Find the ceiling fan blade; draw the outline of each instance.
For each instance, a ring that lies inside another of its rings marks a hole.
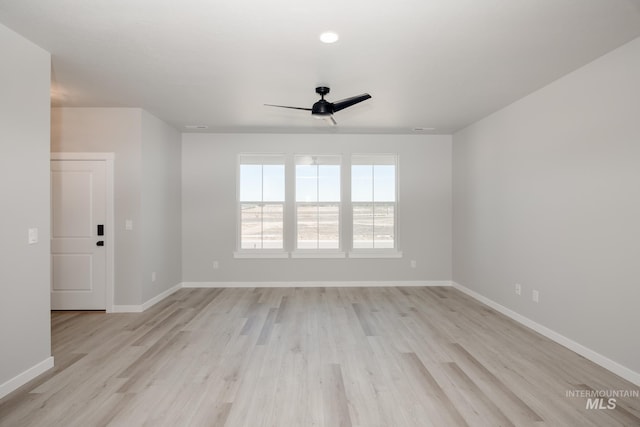
[[[335,126],[337,125],[337,123],[332,114],[331,116],[330,114],[329,118],[330,122]]]
[[[279,105],[267,104],[263,104],[266,106],[270,106],[274,107],[292,109],[308,111],[312,111],[312,109],[310,108],[296,107]]]
[[[333,103],[333,111],[336,112],[371,98],[371,95],[366,93],[364,94],[344,99]]]

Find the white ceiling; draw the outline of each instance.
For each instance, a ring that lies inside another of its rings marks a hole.
[[[0,0],[0,22],[52,53],[52,102],[54,106],[87,107],[140,107],[184,131],[184,125],[205,124],[210,131],[253,132],[349,132],[410,133],[414,127],[433,127],[428,133],[452,133],[501,108],[640,35],[640,0],[171,0]],[[330,102],[366,92],[374,98],[335,114],[339,127],[332,127],[311,118],[308,112],[264,107],[264,103],[310,107],[318,98],[313,89],[320,84],[331,87]],[[320,43],[317,36],[326,29],[339,32],[341,39],[331,46]]]

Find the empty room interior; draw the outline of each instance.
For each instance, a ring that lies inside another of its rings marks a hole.
[[[640,0],[368,0],[306,2],[286,0],[84,1],[9,0],[0,2],[0,384],[0,426],[640,426]]]

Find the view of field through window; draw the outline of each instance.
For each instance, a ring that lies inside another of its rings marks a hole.
[[[395,203],[358,203],[353,205],[353,248],[358,249],[383,248],[391,249],[395,247],[394,223],[395,213]]]
[[[352,157],[351,177],[353,224],[353,249],[390,249],[395,248],[396,181],[395,156],[385,155],[364,155]]]
[[[242,204],[242,223],[243,249],[253,249],[266,248],[277,249],[283,247],[283,217],[281,205]],[[377,204],[374,210],[373,204],[365,204],[354,205],[353,212],[354,239],[353,244],[354,248],[372,248],[375,235],[376,248],[394,248],[394,204]],[[337,248],[337,240],[339,231],[338,220],[338,206],[325,206],[321,208],[303,205],[298,207],[298,236],[299,242],[303,242],[299,247],[305,249],[304,241],[311,242],[306,248]],[[319,246],[315,246],[316,236],[319,242]],[[317,223],[323,224],[318,231]]]
[[[341,158],[335,155],[309,156],[305,155],[295,157],[296,169],[296,249],[340,249],[340,188],[341,172],[340,168]]]
[[[272,155],[247,155],[240,158],[240,249],[283,249],[284,231],[285,172],[284,161],[284,156]]]
[[[284,224],[283,221],[284,216],[283,208],[283,204],[241,203],[241,249],[283,249]]]
[[[297,249],[341,249],[341,190],[340,156],[296,156],[295,236]],[[284,249],[285,223],[285,175],[284,156],[268,156],[250,155],[240,159],[240,249]],[[352,249],[392,249],[396,247],[395,223],[396,211],[396,175],[395,156],[385,155],[368,155],[352,157],[351,175]]]

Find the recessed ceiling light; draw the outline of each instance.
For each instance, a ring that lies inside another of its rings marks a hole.
[[[334,32],[328,31],[326,32],[325,32],[320,35],[320,39],[323,43],[327,43],[328,44],[337,42],[339,38],[339,35]]]

